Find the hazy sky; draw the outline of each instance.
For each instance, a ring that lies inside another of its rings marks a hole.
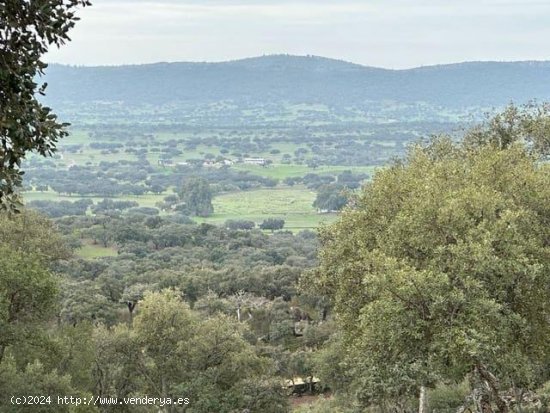
[[[220,61],[267,54],[285,53],[303,55],[309,54],[342,59],[366,65],[396,68],[473,60],[550,60],[550,0],[233,0],[93,0],[94,5],[80,12],[82,19],[72,33],[73,41],[48,56],[48,61],[83,65],[142,63],[165,61]]]

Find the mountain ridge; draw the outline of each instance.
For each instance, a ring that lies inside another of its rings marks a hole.
[[[408,104],[421,102],[449,108],[498,106],[511,102],[524,103],[533,99],[550,100],[550,61],[492,62],[467,62],[396,70],[364,66],[339,60],[312,56],[271,55],[219,63],[202,62],[181,62],[115,66],[68,66],[53,64],[47,69],[45,80],[49,84],[47,101],[83,103],[97,101],[114,101],[132,104],[163,104],[176,102],[205,103],[228,101],[250,106],[269,103],[320,104],[338,107],[354,107],[386,101]]]
[[[235,59],[215,61],[188,61],[184,60],[170,61],[163,61],[143,63],[135,63],[104,65],[100,64],[96,65],[88,65],[70,64],[55,62],[49,62],[48,66],[57,66],[75,68],[111,68],[132,67],[166,65],[210,65],[235,64],[259,61],[264,61],[275,58],[288,59],[293,59],[314,60],[330,62],[362,68],[396,72],[401,72],[435,68],[455,67],[468,65],[489,64],[500,64],[525,65],[530,66],[535,65],[550,66],[550,60],[481,60],[461,61],[449,63],[440,63],[409,67],[410,68],[392,68],[362,64],[340,59],[314,55],[269,54],[269,55],[254,56]]]

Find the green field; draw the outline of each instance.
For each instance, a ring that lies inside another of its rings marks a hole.
[[[34,200],[69,201],[73,202],[80,199],[89,199],[96,203],[102,201],[105,197],[94,197],[75,195],[70,196],[59,194],[51,190],[44,192],[33,191],[23,192],[23,198],[26,203]],[[172,192],[167,192],[162,194],[147,194],[138,196],[128,195],[109,198],[115,200],[136,201],[141,207],[155,207],[156,203],[162,201],[168,195],[172,194]]]
[[[319,214],[312,206],[316,193],[302,186],[289,187],[283,186],[271,189],[262,189],[222,194],[214,197],[213,204],[215,213],[207,218],[193,218],[198,222],[222,223],[230,219],[239,219],[252,220],[258,224],[269,217],[275,217],[284,219],[286,223],[284,228],[296,231],[303,229],[310,229],[315,228],[321,223],[335,221],[337,214]],[[29,202],[33,200],[74,201],[84,198],[90,199],[96,203],[101,201],[103,197],[88,197],[60,195],[52,191],[42,192],[31,191],[23,194],[25,202]],[[156,203],[162,200],[168,193],[159,195],[127,196],[113,197],[114,200],[129,200],[138,202],[140,206],[155,207]],[[97,246],[86,246],[80,254],[96,254]]]
[[[259,224],[265,219],[271,217],[281,218],[285,220],[285,229],[296,231],[315,228],[321,223],[334,221],[338,215],[332,214],[318,214],[312,205],[315,198],[315,193],[303,187],[283,188],[263,189],[221,195],[214,198],[213,202],[215,214],[210,217],[195,220],[202,222],[221,223],[230,219],[236,219],[251,220]]]
[[[340,173],[344,171],[351,171],[354,173],[365,173],[374,174],[376,167],[372,166],[358,167],[360,166],[323,166],[316,168],[311,168],[305,165],[287,164],[274,164],[264,167],[256,165],[241,164],[237,164],[232,167],[236,170],[247,171],[254,175],[265,176],[263,177],[278,179],[283,179],[289,177],[300,177],[310,173],[314,173],[320,175],[333,173]]]
[[[293,142],[275,141],[243,156],[261,157],[272,162],[268,167],[236,163],[231,166],[233,170],[247,172],[252,175],[279,180],[279,185],[274,188],[268,188],[249,191],[220,194],[214,197],[213,202],[215,215],[204,219],[198,218],[194,220],[202,222],[222,223],[229,219],[241,219],[252,220],[258,224],[269,217],[276,217],[284,219],[286,223],[285,228],[295,231],[316,228],[320,223],[333,221],[337,216],[333,214],[319,214],[312,206],[317,193],[299,185],[292,187],[281,183],[286,178],[299,178],[308,174],[327,175],[336,175],[348,170],[356,174],[366,173],[373,176],[377,168],[373,166],[358,166],[326,165],[313,168],[303,164],[313,156],[311,150],[304,144]],[[159,132],[155,136],[157,142],[149,145],[147,159],[157,172],[169,174],[175,169],[168,167],[160,167],[157,162],[162,155],[162,141],[173,140],[178,141],[178,149],[184,152],[173,157],[174,163],[191,159],[203,159],[207,153],[218,157],[222,148],[207,144],[196,144],[196,139],[202,135],[206,138],[216,135],[234,138],[239,134],[222,130],[198,133],[185,131],[176,133]],[[104,153],[100,150],[90,148],[89,144],[99,138],[91,138],[86,130],[72,129],[69,137],[61,142],[58,156],[55,160],[58,167],[64,168],[71,164],[84,165],[96,165],[101,161],[138,160],[137,155],[126,153],[123,148],[116,153]],[[31,191],[22,194],[26,203],[34,200],[73,201],[84,198],[89,199],[96,203],[102,201],[103,197],[85,197],[77,195],[62,195],[52,191],[41,192]],[[161,195],[128,196],[124,195],[111,198],[118,200],[136,201],[141,207],[153,207],[174,192],[170,189]],[[245,137],[265,139],[272,139],[275,132],[269,130],[252,133],[246,132]],[[110,252],[95,249],[91,246],[86,246],[80,253],[95,256]],[[64,145],[84,145],[79,154],[63,150]],[[235,161],[239,157],[234,153],[242,151],[231,148],[225,156]],[[294,154],[299,148],[307,150],[306,154],[300,159],[295,159]],[[285,153],[293,156],[292,164],[282,163]],[[194,138],[196,146],[188,146],[185,140]],[[292,113],[296,114],[305,108],[298,106],[294,107]],[[326,111],[325,107],[315,107],[315,111]],[[113,143],[109,138],[103,142]],[[170,213],[162,211],[161,216]],[[86,212],[91,215],[91,209]],[[275,148],[278,152],[272,153]]]
[[[119,253],[113,248],[109,247],[104,247],[97,245],[92,245],[88,244],[83,246],[76,251],[76,255],[82,258],[88,259],[95,258],[115,256]]]

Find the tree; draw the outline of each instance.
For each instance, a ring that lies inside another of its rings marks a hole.
[[[109,324],[113,324],[116,319],[116,311],[119,306],[108,298],[101,290],[99,285],[89,280],[78,281],[68,280],[64,280],[61,284],[62,289],[61,306],[58,316],[60,320],[72,325],[86,320]]]
[[[482,144],[488,144],[498,148],[504,149],[518,142],[525,144],[528,150],[537,157],[548,157],[550,154],[550,103],[538,105],[532,103],[519,107],[511,104],[502,112],[487,120],[482,124],[467,131],[464,140],[466,145],[478,146]]]
[[[55,277],[44,267],[43,262],[36,254],[30,254],[14,250],[6,246],[0,246],[0,329],[2,333],[0,337],[0,364],[6,351],[9,346],[25,341],[33,341],[37,335],[36,323],[47,319],[52,313],[57,297],[57,283]]]
[[[252,412],[286,412],[287,408],[283,394],[262,375],[270,371],[270,361],[256,355],[252,346],[242,338],[244,323],[236,323],[228,317],[219,315],[210,318],[202,319],[183,302],[176,291],[165,291],[160,293],[147,293],[140,305],[141,310],[135,319],[133,332],[136,338],[136,342],[143,350],[139,352],[144,361],[139,368],[140,376],[145,378],[144,393],[159,397],[180,397],[184,395],[192,400],[193,412],[233,412],[248,409]],[[175,411],[169,405],[165,411]],[[269,409],[269,403],[276,403]]]
[[[59,123],[56,116],[51,110],[38,101],[36,94],[45,95],[46,83],[39,87],[35,80],[38,75],[42,75],[47,66],[41,59],[52,44],[59,47],[69,40],[68,33],[79,19],[75,16],[76,8],[90,5],[89,0],[38,0],[30,2],[23,0],[6,0],[1,3],[0,12],[0,202],[0,209],[18,211],[21,206],[14,189],[22,183],[21,161],[29,151],[35,151],[44,156],[50,155],[54,152],[57,141],[67,135],[66,123]]]
[[[93,394],[102,397],[128,397],[134,394],[139,394],[143,390],[144,382],[148,378],[143,374],[144,364],[143,350],[140,345],[136,334],[128,326],[120,324],[109,329],[101,325],[93,330],[93,342],[89,344],[94,353],[94,360],[92,374],[94,379]],[[102,408],[102,412],[131,412],[130,408],[126,406],[111,407],[107,406]]]
[[[212,214],[214,210],[212,204],[212,193],[208,181],[203,178],[197,177],[191,177],[185,181],[180,191],[180,198],[186,203],[186,208],[190,214],[202,217],[206,217]]]
[[[285,223],[286,222],[282,219],[274,218],[269,218],[265,220],[258,226],[263,230],[270,230],[273,232],[276,230],[280,230],[284,227]]]
[[[166,187],[163,186],[159,184],[154,184],[150,186],[150,191],[155,194],[160,194],[166,191]]]
[[[90,393],[86,393],[74,387],[71,381],[71,377],[67,375],[62,375],[55,369],[49,370],[38,360],[28,364],[24,370],[18,370],[14,359],[10,357],[0,366],[0,410],[5,413],[19,413],[35,411],[47,413],[96,413],[100,411],[94,406],[81,405],[77,407],[69,404],[58,404],[57,397],[78,397],[82,399],[93,397]],[[30,395],[43,395],[40,400],[43,404],[39,405],[19,404],[14,403],[10,400],[11,396],[23,398]]]
[[[252,230],[255,226],[255,222],[246,220],[227,220],[225,223],[225,227],[232,230]]]
[[[0,245],[5,245],[16,251],[36,257],[45,263],[49,264],[61,259],[65,259],[69,258],[70,254],[63,240],[50,220],[33,211],[26,211],[16,215],[8,215],[4,213],[0,213]]]
[[[345,188],[341,185],[337,184],[327,184],[329,185],[324,185],[319,188],[316,198],[312,206],[321,211],[339,211],[347,204],[348,200],[347,196],[344,193]]]
[[[550,336],[548,321],[550,292],[546,286],[550,281],[550,167],[530,156],[523,144],[514,141],[502,147],[488,142],[455,144],[448,138],[437,138],[425,145],[413,147],[405,160],[377,173],[372,183],[365,187],[354,209],[345,211],[339,222],[321,232],[320,266],[303,279],[304,288],[323,292],[332,299],[344,337],[349,388],[363,405],[390,399],[396,401],[440,380],[460,380],[469,377],[483,409],[490,410],[493,402],[501,413],[509,409],[498,391],[510,387],[530,387],[544,378],[542,372]]]

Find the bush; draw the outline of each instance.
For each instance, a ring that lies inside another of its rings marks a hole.
[[[440,384],[433,389],[428,391],[427,398],[428,411],[438,413],[455,412],[458,407],[463,404],[466,397],[470,392],[469,387],[466,381],[459,384],[452,384],[448,385]]]
[[[244,220],[227,220],[225,223],[225,227],[232,230],[250,230],[254,228],[256,224],[252,221]]]
[[[272,232],[276,230],[279,230],[283,228],[286,222],[282,219],[272,218],[270,218],[265,220],[260,224],[260,228],[263,230],[271,230]]]
[[[128,210],[128,214],[134,214],[153,215],[158,215],[160,211],[156,208],[146,207],[133,207],[135,208],[131,208]]]

